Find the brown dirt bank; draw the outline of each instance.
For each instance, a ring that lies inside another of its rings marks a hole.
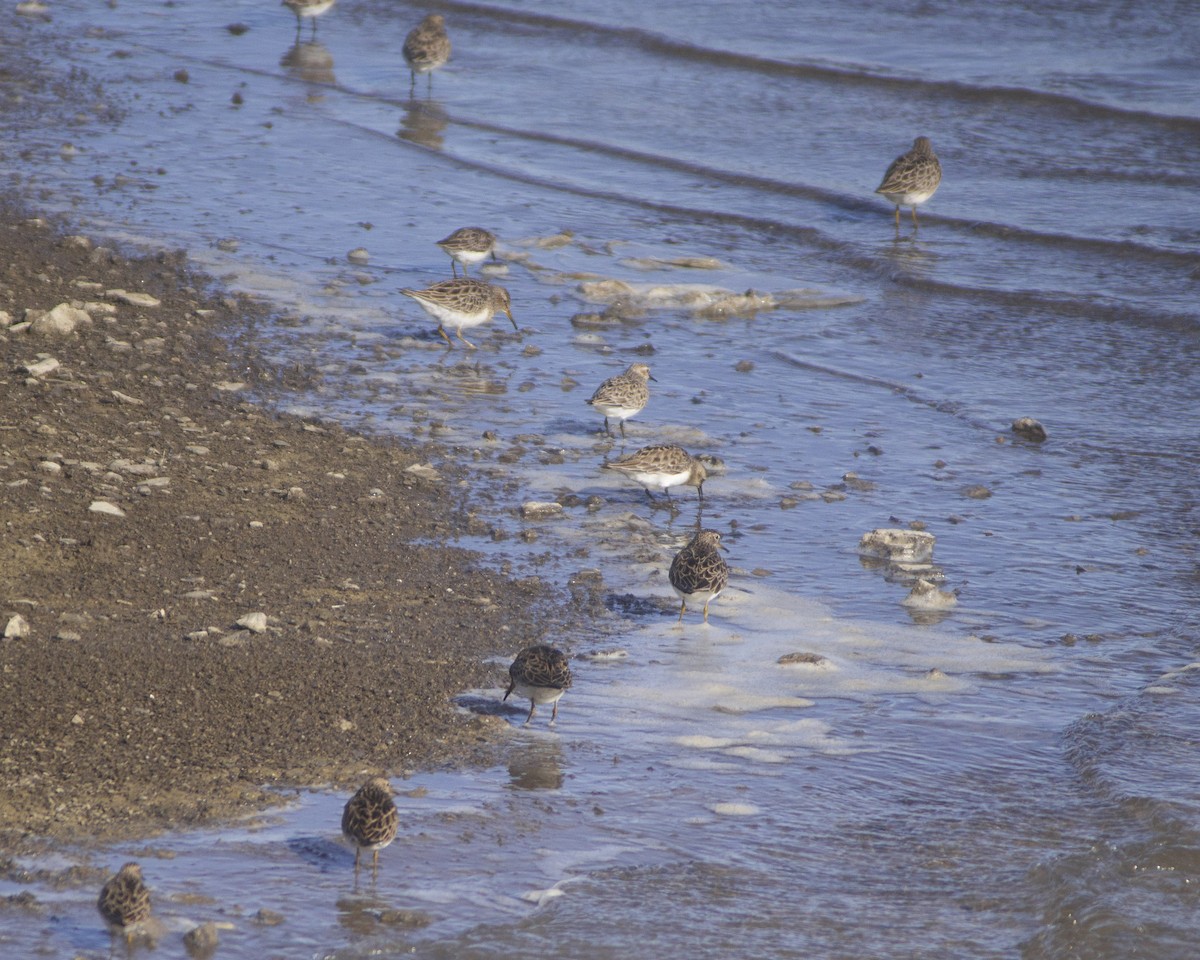
[[[450,472],[437,448],[416,449],[273,413],[228,386],[237,381],[267,395],[286,386],[238,346],[237,334],[262,308],[244,300],[207,296],[176,255],[128,259],[5,208],[0,212],[0,326],[0,631],[19,615],[29,634],[0,639],[0,841],[36,835],[108,838],[228,817],[272,802],[263,785],[354,781],[365,770],[399,771],[469,758],[492,741],[496,720],[456,714],[449,697],[465,687],[497,679],[501,671],[480,658],[540,639],[556,614],[549,590],[535,578],[513,581],[482,568],[469,553],[444,545],[448,537],[479,525],[444,483],[411,466],[433,460]],[[56,335],[21,326],[28,310],[49,310],[64,302],[85,309],[76,332]],[[238,629],[235,622],[256,611],[268,615],[266,632]],[[160,305],[132,305],[113,290],[151,294]],[[124,517],[92,511],[97,500],[119,507]],[[47,355],[59,368],[37,372]]]

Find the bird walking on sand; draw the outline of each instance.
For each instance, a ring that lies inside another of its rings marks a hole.
[[[496,236],[489,231],[476,227],[462,227],[436,243],[440,248],[450,256],[455,277],[457,277],[457,264],[462,264],[466,277],[468,265],[478,263],[490,256],[495,259]]]
[[[509,668],[510,684],[504,696],[505,702],[513,692],[519,697],[530,699],[531,705],[525,724],[531,721],[539,704],[552,703],[553,707],[550,725],[556,722],[559,700],[572,683],[572,675],[566,655],[550,645],[540,644],[528,647],[521,651]]]
[[[888,168],[879,187],[874,191],[896,205],[895,215],[897,231],[899,227],[901,205],[908,205],[911,209],[914,228],[919,227],[916,211],[916,206],[930,199],[938,188],[942,175],[941,165],[934,152],[929,138],[922,136],[915,139],[912,149],[895,160]]]
[[[704,623],[708,622],[709,605],[726,587],[729,577],[728,565],[720,551],[726,549],[721,543],[721,536],[716,530],[704,529],[697,532],[686,546],[673,559],[668,576],[672,587],[681,600],[679,622],[682,622],[688,600],[703,602]]]
[[[429,74],[428,81],[431,87],[432,71],[448,62],[451,52],[451,43],[445,28],[444,16],[437,14],[429,14],[414,28],[407,34],[403,47],[403,56],[410,69],[410,97],[415,89],[415,78],[418,73]]]
[[[341,826],[343,834],[355,847],[355,870],[358,871],[361,853],[364,849],[373,851],[372,869],[377,870],[379,851],[392,843],[398,833],[399,815],[393,800],[393,790],[388,780],[382,777],[368,779],[347,802],[344,808]]]
[[[334,4],[336,0],[282,0],[282,4],[290,9],[296,17],[297,23],[297,36],[299,36],[303,19],[310,19],[312,24],[312,33],[315,37],[317,26],[317,17],[329,10]]]
[[[609,418],[616,418],[619,424],[622,438],[625,437],[624,421],[641,411],[649,401],[648,381],[655,380],[646,363],[634,363],[622,374],[607,378],[586,402],[605,416],[605,430],[609,438],[613,436],[609,422]]]
[[[505,288],[476,279],[464,277],[441,281],[421,290],[401,289],[401,293],[412,298],[431,316],[438,321],[438,331],[450,347],[454,346],[444,327],[448,325],[455,329],[456,337],[474,350],[476,346],[463,336],[462,331],[490,321],[496,312],[502,310],[509,318],[515,330],[519,329],[512,314],[509,294]]]
[[[672,444],[657,444],[641,448],[630,454],[604,464],[604,468],[614,470],[627,476],[643,486],[651,500],[654,500],[653,490],[660,490],[670,498],[669,488],[678,485],[691,485],[697,488],[699,501],[703,501],[702,487],[707,475],[704,465],[680,446]]]
[[[122,931],[129,937],[130,928],[147,920],[151,909],[149,892],[144,884],[141,869],[138,863],[130,862],[123,865],[119,871],[104,884],[97,902],[98,910],[113,932]]]

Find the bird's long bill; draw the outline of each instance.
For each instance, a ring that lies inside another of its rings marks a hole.
[[[505,312],[508,316],[513,326],[515,331],[520,331],[513,316],[510,309],[505,308]]]

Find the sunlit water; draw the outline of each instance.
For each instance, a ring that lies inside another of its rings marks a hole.
[[[747,6],[581,0],[501,5],[444,3],[455,58],[412,98],[399,47],[424,10],[404,3],[340,1],[313,32],[271,2],[53,4],[51,20],[15,19],[4,31],[61,68],[72,104],[10,134],[5,166],[25,192],[103,236],[182,248],[232,286],[273,298],[285,316],[258,336],[275,357],[324,371],[325,388],[296,407],[401,436],[438,436],[500,492],[485,517],[502,539],[470,544],[562,584],[596,582],[619,619],[600,635],[561,638],[579,657],[557,727],[515,728],[508,766],[470,774],[417,774],[401,781],[402,836],[358,882],[336,831],[344,796],[316,790],[261,822],[83,855],[107,868],[140,857],[166,928],[157,953],[178,956],[180,931],[203,919],[225,922],[219,956],[634,957],[1192,957],[1198,894],[1197,627],[1198,315],[1200,21],[1188,4],[860,4],[761,3]],[[665,570],[697,518],[694,490],[667,510],[598,466],[619,451],[584,401],[596,384],[640,357],[658,380],[623,448],[670,440],[726,462],[707,484],[703,524],[722,530],[736,574],[705,627],[694,613],[679,628]],[[520,335],[501,321],[471,334],[480,350],[448,352],[426,317],[397,291],[449,275],[435,240],[468,223],[497,230]],[[7,913],[0,944],[14,954],[105,955],[91,890],[32,888],[49,913]],[[788,304],[725,320],[652,302],[638,320],[594,329],[571,318],[604,309],[580,287],[588,276],[692,294],[700,284]],[[919,521],[937,536],[932,574],[959,602],[942,612],[903,608],[910,578],[857,555],[864,531]],[[872,194],[885,167],[919,132],[931,136],[947,174],[918,231]],[[519,504],[574,494],[560,520],[521,522]],[[1041,445],[1015,440],[1008,427],[1020,415],[1041,419],[1051,438]],[[463,692],[464,710],[494,703],[495,689]],[[715,257],[711,270],[663,265],[677,257]],[[816,654],[817,664],[779,664],[787,653]]]

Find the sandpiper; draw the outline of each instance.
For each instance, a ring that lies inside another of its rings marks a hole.
[[[430,74],[429,83],[432,81],[431,72],[446,63],[451,55],[451,43],[445,28],[444,16],[437,14],[429,14],[414,28],[407,34],[403,47],[403,56],[410,69],[410,96],[415,88],[415,78],[418,73]]]
[[[895,160],[888,168],[880,185],[875,191],[896,205],[895,215],[897,231],[899,228],[901,205],[910,205],[914,227],[919,227],[915,207],[931,198],[940,184],[942,173],[940,164],[934,152],[929,138],[922,136],[915,139],[912,149]]]
[[[345,804],[341,825],[344,836],[355,845],[355,869],[358,870],[361,852],[365,849],[373,852],[373,870],[377,869],[379,851],[391,844],[396,837],[399,823],[399,815],[392,798],[393,790],[388,780],[382,777],[368,779]]]
[[[466,277],[468,265],[481,262],[490,255],[495,259],[494,249],[496,242],[495,234],[478,227],[462,227],[436,243],[451,257],[453,276],[457,277],[456,264],[461,263]]]
[[[704,465],[677,444],[658,444],[645,447],[618,459],[604,464],[604,468],[619,471],[645,487],[648,496],[653,500],[653,490],[657,489],[669,495],[669,487],[685,484],[695,486],[702,503],[702,487],[707,475]]]
[[[462,330],[480,325],[491,320],[498,309],[507,314],[515,330],[519,329],[512,315],[508,291],[503,287],[472,278],[463,277],[441,281],[423,290],[401,289],[401,293],[414,299],[431,316],[438,320],[438,331],[449,346],[453,345],[443,326],[448,325],[455,328],[456,336],[474,350],[476,346],[462,335]]]
[[[729,580],[729,568],[720,551],[726,549],[721,543],[721,536],[716,530],[704,529],[697,532],[690,541],[673,559],[668,576],[672,587],[681,600],[679,623],[683,618],[687,601],[703,602],[704,623],[708,621],[709,603],[723,591]]]
[[[556,722],[558,701],[573,682],[567,658],[563,653],[550,645],[541,644],[528,647],[521,651],[509,668],[510,683],[503,699],[514,693],[519,697],[531,699],[531,706],[525,724],[531,722],[538,704],[553,703],[551,726]]]
[[[149,892],[144,884],[141,869],[138,863],[130,862],[123,865],[119,871],[104,884],[97,902],[98,911],[113,931],[121,931],[129,934],[129,928],[148,919],[151,909]]]
[[[336,0],[282,0],[282,4],[290,9],[296,17],[297,23],[297,34],[299,34],[303,18],[312,20],[312,31],[315,36],[317,25],[316,18],[330,9],[334,4]]]
[[[605,429],[608,436],[613,436],[608,419],[613,418],[618,420],[622,437],[625,437],[624,421],[641,411],[646,405],[649,399],[648,381],[655,380],[646,363],[634,363],[622,374],[607,378],[586,402],[601,412],[605,418]]]

